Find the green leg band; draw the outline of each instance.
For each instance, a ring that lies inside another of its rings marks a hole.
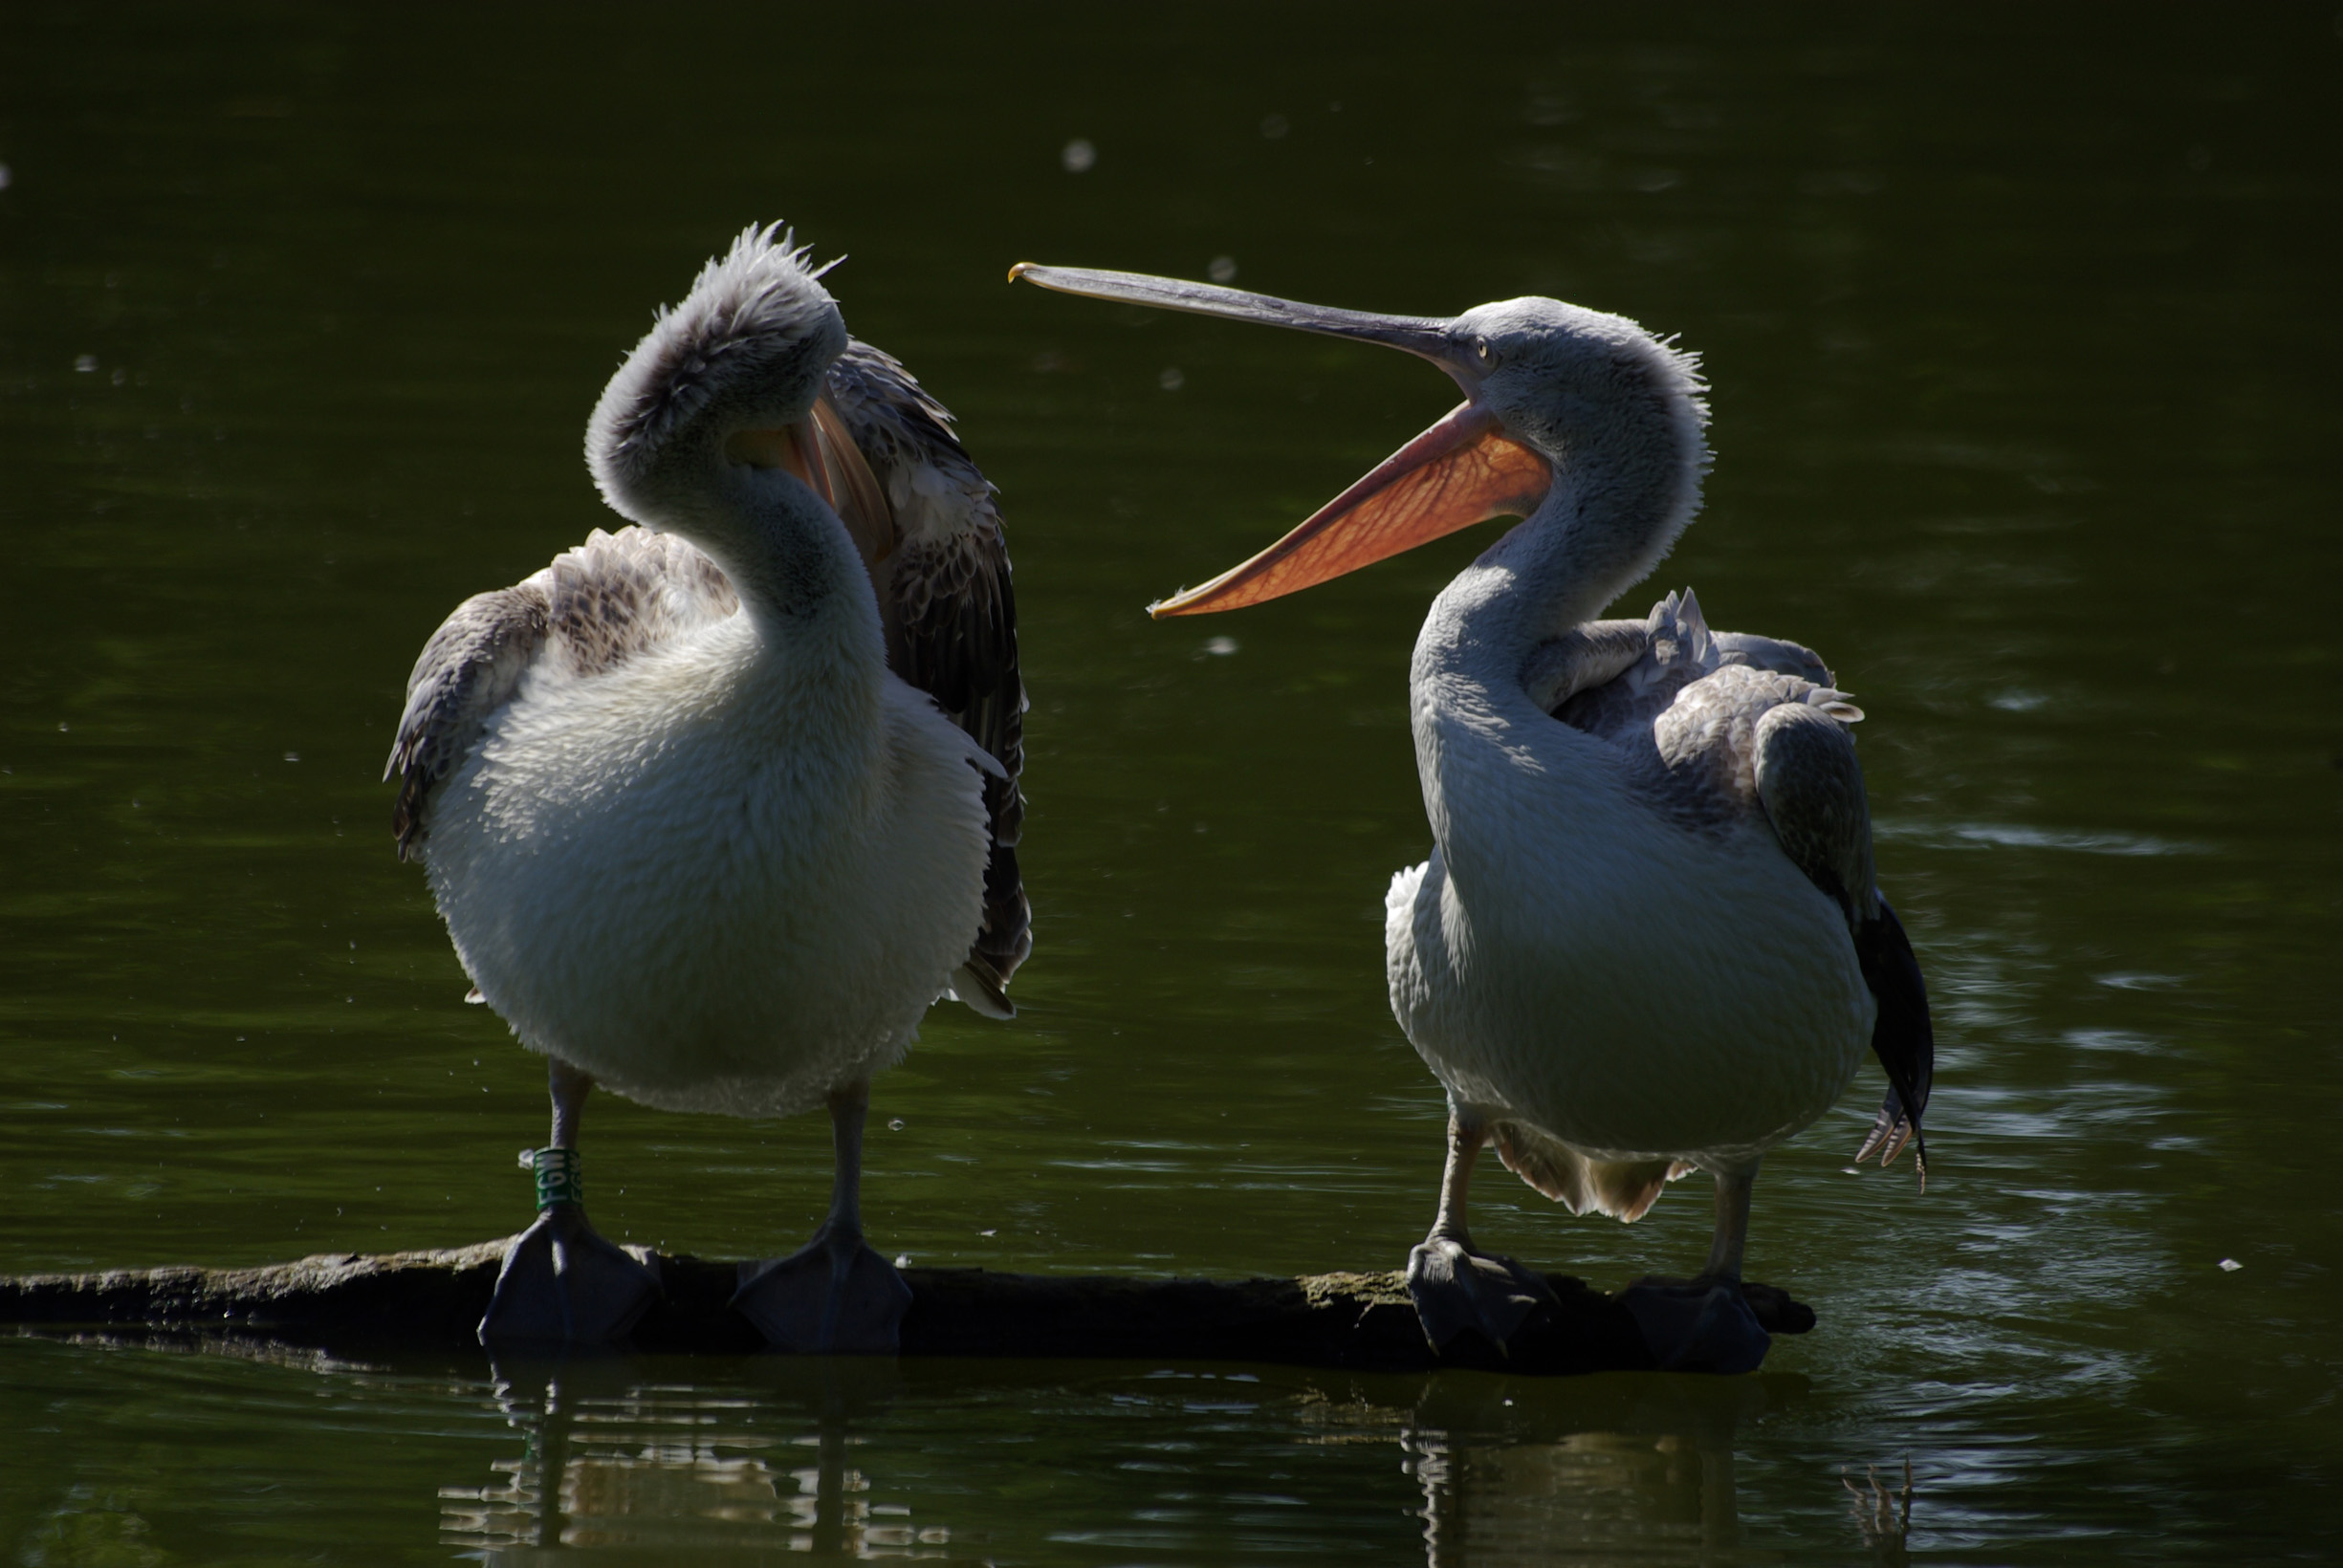
[[[562,1204],[582,1204],[581,1159],[578,1151],[570,1148],[552,1147],[531,1151],[530,1162],[535,1175],[537,1208],[541,1211]]]

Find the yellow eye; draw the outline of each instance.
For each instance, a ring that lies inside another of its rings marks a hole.
[[[1486,338],[1476,338],[1473,345],[1474,352],[1482,369],[1493,370],[1498,366],[1499,361],[1498,357]]]

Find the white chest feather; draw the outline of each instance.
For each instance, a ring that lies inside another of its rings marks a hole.
[[[1586,1153],[1607,1159],[1674,1157],[1729,1164],[1751,1158],[1818,1117],[1846,1086],[1868,1040],[1873,1011],[1841,913],[1785,858],[1761,818],[1690,828],[1638,797],[1613,749],[1522,705],[1522,713],[1419,708],[1419,759],[1438,847],[1431,860],[1395,877],[1387,904],[1387,952],[1393,1007],[1411,1039],[1457,1100],[1526,1122]]]
[[[758,645],[747,618],[737,618],[598,676],[533,675],[434,801],[426,857],[433,887],[457,949],[481,991],[528,1044],[579,1065],[622,1093],[665,1107],[780,1115],[816,1101],[828,1087],[894,1060],[966,950],[979,920],[987,827],[967,740],[891,674],[861,688],[796,669]]]

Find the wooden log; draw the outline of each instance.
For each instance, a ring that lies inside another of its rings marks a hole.
[[[913,1298],[901,1329],[904,1357],[1238,1361],[1372,1371],[1424,1371],[1448,1365],[1540,1375],[1649,1369],[1655,1363],[1619,1300],[1567,1275],[1546,1274],[1557,1305],[1538,1310],[1505,1353],[1470,1333],[1441,1355],[1428,1347],[1398,1272],[1233,1280],[1040,1276],[964,1269],[904,1269]],[[373,1255],[320,1254],[291,1263],[245,1270],[170,1269],[0,1278],[0,1322],[33,1328],[178,1333],[362,1356],[369,1353],[476,1351],[475,1328],[489,1301],[506,1241],[457,1249]],[[666,1295],[636,1326],[629,1342],[641,1353],[750,1354],[763,1348],[756,1331],[727,1304],[738,1281],[738,1264],[663,1254],[655,1258]],[[1802,1334],[1813,1326],[1814,1313],[1776,1288],[1750,1282],[1743,1292],[1758,1318],[1772,1334]]]

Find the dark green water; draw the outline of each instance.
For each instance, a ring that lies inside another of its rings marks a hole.
[[[1485,533],[1237,618],[1150,625],[1139,606],[1249,554],[1449,405],[1446,382],[1398,355],[1008,289],[1019,257],[1199,275],[1225,255],[1245,286],[1356,307],[1440,313],[1528,292],[1627,313],[1705,353],[1719,455],[1705,516],[1629,610],[1690,581],[1715,622],[1810,642],[1860,697],[1882,872],[1931,975],[1941,1035],[1931,1182],[1844,1171],[1877,1082],[1767,1163],[1750,1263],[1823,1314],[1755,1380],[1349,1380],[1257,1367],[632,1362],[570,1369],[323,1365],[122,1344],[0,1340],[0,1547],[23,1563],[435,1559],[568,1542],[633,1559],[763,1560],[796,1548],[1043,1563],[1369,1560],[2137,1562],[2335,1557],[2343,1513],[2343,1264],[2327,1145],[2343,1101],[2332,985],[2343,925],[2343,652],[2336,633],[2343,23],[2329,8],[1818,12],[1784,26],[1708,16],[1235,9],[1144,32],[1107,12],[894,12],[859,26],[763,6],[718,13],[552,12],[527,24],[410,12],[16,7],[0,30],[0,1272],[247,1261],[480,1240],[528,1217],[513,1150],[542,1136],[542,1073],[464,992],[418,874],[392,860],[380,768],[415,649],[460,597],[516,579],[604,520],[578,456],[585,411],[651,311],[748,220],[786,217],[826,256],[850,326],[918,370],[1004,492],[1024,614],[1037,944],[1011,1027],[939,1009],[909,1065],[881,1080],[865,1200],[874,1239],[923,1263],[1157,1275],[1394,1266],[1428,1223],[1440,1159],[1440,1098],[1381,1000],[1381,888],[1428,846],[1403,719],[1405,653],[1430,596]],[[793,1246],[826,1195],[825,1129],[657,1114],[602,1099],[589,1131],[600,1222],[631,1239],[723,1256]],[[1482,1241],[1609,1286],[1699,1255],[1707,1204],[1680,1190],[1635,1229],[1568,1217],[1501,1181],[1476,1195]],[[1858,1525],[1841,1476],[1911,1462],[1917,1492],[1901,1549]]]

